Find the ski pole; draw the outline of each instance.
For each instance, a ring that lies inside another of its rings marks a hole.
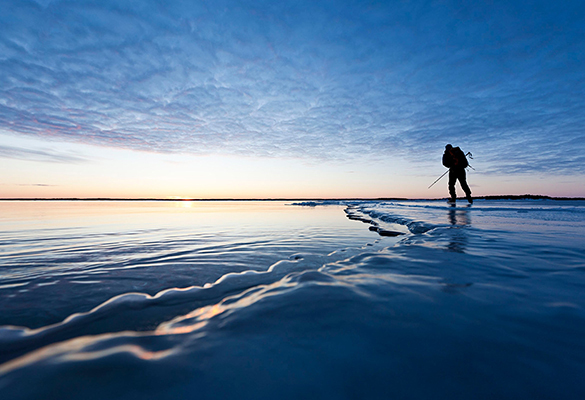
[[[444,173],[431,184],[428,188],[429,189],[435,184],[444,176],[450,171],[448,170],[446,171],[444,172],[446,173]]]
[[[471,152],[467,152],[465,155],[465,156],[471,158],[469,159],[473,159],[473,156]],[[468,162],[468,167],[469,167],[473,170],[475,171],[475,167],[474,169]]]

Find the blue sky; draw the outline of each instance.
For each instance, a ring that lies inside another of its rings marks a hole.
[[[475,194],[526,192],[585,197],[585,4],[581,1],[295,1],[117,1],[1,0],[0,29],[0,137],[1,197],[60,195],[227,197],[381,196],[446,197],[446,182],[427,192],[427,186],[444,171],[439,160],[446,142],[459,146],[475,155],[469,179]]]

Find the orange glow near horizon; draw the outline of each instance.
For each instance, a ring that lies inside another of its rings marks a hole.
[[[80,155],[87,161],[72,164],[4,158],[0,158],[0,170],[10,172],[3,175],[0,182],[0,198],[152,198],[185,200],[192,199],[272,199],[355,198],[443,198],[447,196],[447,176],[429,190],[428,185],[445,170],[438,159],[415,165],[399,158],[389,158],[378,162],[357,160],[318,162],[295,158],[269,158],[220,155],[197,156],[180,154],[162,154],[67,143],[58,143],[60,150]],[[475,196],[501,194],[540,194],[554,196],[576,197],[585,196],[584,180],[578,176],[567,177],[497,176],[470,171],[468,181]],[[20,146],[38,147],[45,143],[37,140],[17,138]],[[473,164],[478,171],[485,171],[490,169],[477,158]]]

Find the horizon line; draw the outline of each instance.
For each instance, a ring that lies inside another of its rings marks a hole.
[[[80,197],[31,197],[29,198],[0,198],[0,201],[163,201],[167,202],[188,201],[202,202],[207,201],[306,201],[382,201],[397,200],[401,201],[408,200],[424,200],[431,201],[446,200],[448,197],[432,198],[415,198],[393,197],[363,198],[356,197],[336,198],[321,198],[317,197],[301,198],[126,198],[104,197],[90,197],[86,198]],[[562,197],[543,195],[524,194],[522,195],[489,195],[472,197],[473,199],[494,200],[504,200],[508,199],[512,200],[531,199],[568,200],[585,200],[585,197]],[[457,199],[465,200],[464,196]]]

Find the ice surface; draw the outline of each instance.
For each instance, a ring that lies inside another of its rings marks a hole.
[[[0,330],[0,395],[14,399],[183,398],[286,399],[309,398],[493,399],[580,398],[585,394],[585,300],[582,293],[585,286],[585,202],[535,201],[478,201],[471,207],[424,201],[378,202],[353,202],[305,207],[263,204],[250,213],[229,211],[233,204],[201,217],[182,212],[177,220],[169,224],[169,210],[153,210],[149,217],[136,211],[138,219],[127,221],[117,236],[101,222],[74,231],[70,222],[50,220],[45,227],[31,229],[23,216],[3,222],[0,286],[4,325]],[[41,325],[34,309],[65,316]],[[73,286],[88,288],[85,301],[72,306],[79,298]],[[384,238],[369,227],[402,234]],[[35,322],[37,326],[9,323],[10,319]],[[39,294],[62,296],[57,303]],[[62,284],[64,280],[88,282]]]

